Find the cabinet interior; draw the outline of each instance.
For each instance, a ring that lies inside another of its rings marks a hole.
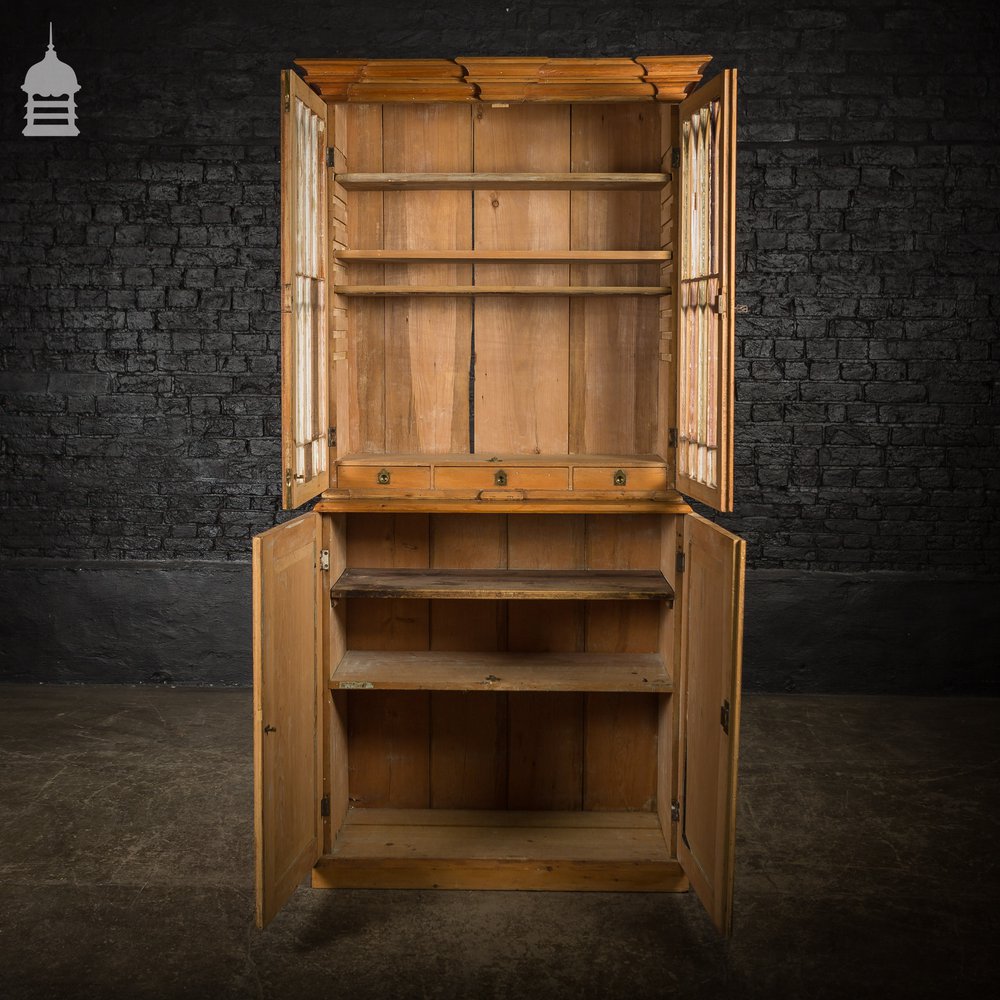
[[[335,360],[336,484],[340,488],[377,488],[376,472],[391,466],[388,489],[463,490],[495,485],[462,465],[498,457],[504,465],[530,463],[502,485],[549,491],[612,488],[617,467],[639,458],[626,489],[666,490],[669,415],[673,180],[662,164],[675,114],[671,106],[639,104],[470,105],[466,104],[343,104],[331,105],[335,164],[331,192],[332,356]]]

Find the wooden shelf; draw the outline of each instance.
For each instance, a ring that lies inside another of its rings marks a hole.
[[[495,173],[491,172],[473,173],[450,172],[446,173],[343,173],[335,175],[335,181],[348,190],[474,190],[478,189],[505,190],[659,190],[671,180],[670,174],[661,173]]]
[[[585,571],[398,569],[348,568],[331,587],[331,598],[354,597],[427,599],[544,600],[673,600],[673,590],[661,573],[641,571]]]
[[[356,650],[347,652],[333,673],[331,689],[541,691],[614,692],[670,692],[672,685],[662,659],[656,654],[465,652]]]
[[[670,287],[650,286],[506,286],[446,285],[339,285],[334,287],[334,294],[349,296],[389,297],[408,296],[469,296],[492,295],[574,296],[655,296],[670,295]]]
[[[678,861],[671,856],[655,814],[647,812],[447,810],[441,809],[351,809],[348,813],[329,854],[320,858],[313,872],[314,887],[571,889],[606,891],[682,891],[688,886]]]
[[[343,250],[334,252],[335,260],[380,263],[494,262],[535,264],[544,263],[599,263],[606,264],[660,263],[672,260],[672,253],[668,250],[491,250],[480,249],[459,250]]]

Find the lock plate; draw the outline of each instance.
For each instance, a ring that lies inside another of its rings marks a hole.
[[[508,485],[508,478],[505,470],[500,469],[495,472],[494,477],[494,485],[504,487]]]
[[[617,469],[613,475],[613,484],[618,487],[624,487],[627,483],[627,473],[622,469]]]
[[[389,485],[391,480],[391,475],[389,470],[382,468],[377,474],[376,478],[379,485]]]

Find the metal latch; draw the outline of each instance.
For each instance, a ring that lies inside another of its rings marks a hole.
[[[328,549],[322,549],[319,554],[319,567],[321,571],[329,571],[330,567],[330,553]]]
[[[721,706],[720,715],[720,722],[725,734],[729,736],[730,728],[730,702],[726,699]]]
[[[382,468],[377,474],[376,478],[379,485],[389,485],[391,478],[390,472],[386,469]]]
[[[614,472],[613,479],[613,484],[616,486],[625,486],[627,482],[627,473],[622,469],[618,469]]]
[[[686,560],[684,551],[678,551],[676,557],[676,571],[679,573],[684,572]]]
[[[680,149],[674,146],[671,151],[671,166],[675,169],[679,167],[681,158]]]
[[[337,427],[330,427],[328,430],[328,448],[334,448],[337,444]]]
[[[496,470],[494,477],[494,484],[497,486],[503,487],[507,486],[508,480],[506,471],[502,470]]]
[[[671,803],[670,810],[671,820],[674,822],[679,822],[680,818],[680,806],[679,801],[673,800]]]
[[[335,160],[334,147],[328,147],[326,154],[326,165],[329,169],[334,167]]]
[[[668,428],[668,447],[676,448],[678,443],[678,437],[677,428]]]
[[[321,799],[320,804],[320,813],[322,817],[330,817],[330,799],[328,795],[324,795]]]

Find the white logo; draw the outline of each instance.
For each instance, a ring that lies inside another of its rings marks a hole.
[[[75,136],[80,134],[76,124],[75,94],[81,89],[73,69],[67,64],[58,59],[52,41],[52,25],[50,21],[49,28],[49,43],[44,58],[29,68],[21,89],[27,94],[26,113],[27,126],[22,130],[25,136]]]

